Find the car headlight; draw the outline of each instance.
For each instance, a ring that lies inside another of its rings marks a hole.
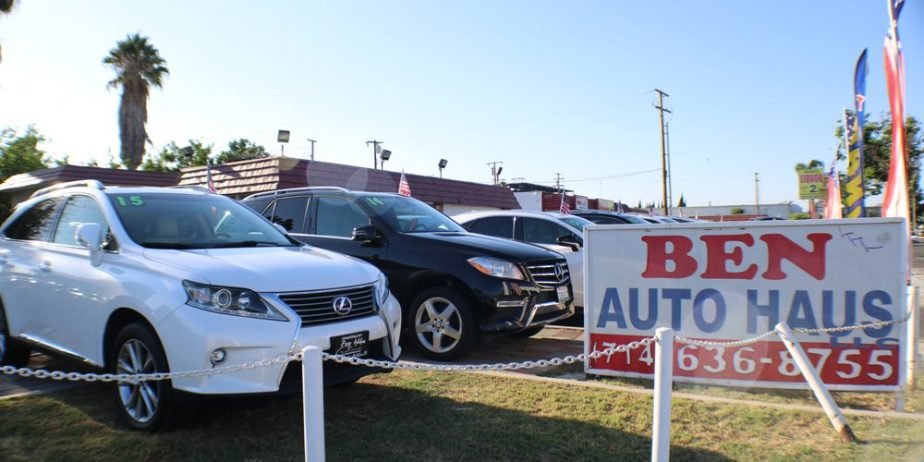
[[[188,297],[186,304],[190,306],[208,311],[224,314],[280,321],[289,321],[286,317],[270,306],[264,303],[261,297],[252,290],[240,288],[208,285],[184,280],[183,285]]]
[[[378,279],[375,284],[375,291],[377,306],[380,307],[384,307],[385,304],[389,295],[388,279],[383,273],[379,273]]]
[[[469,264],[479,271],[487,275],[495,277],[522,280],[527,280],[518,267],[514,264],[508,261],[487,257],[474,257],[467,260]]]

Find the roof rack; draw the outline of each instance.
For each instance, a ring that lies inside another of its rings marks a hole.
[[[44,195],[54,191],[70,188],[79,187],[89,187],[104,191],[105,187],[104,184],[97,180],[90,180],[80,180],[61,183],[36,190],[29,198],[32,198]]]
[[[214,193],[207,187],[202,185],[194,184],[189,185],[178,185],[168,186],[168,188],[173,189],[191,189],[196,190],[201,192]]]
[[[282,190],[278,190],[256,193],[250,196],[252,198],[272,196],[293,194],[308,191],[321,191],[328,190],[326,191],[351,192],[353,191],[342,187],[332,186],[319,186],[315,187],[306,187],[294,188]]]

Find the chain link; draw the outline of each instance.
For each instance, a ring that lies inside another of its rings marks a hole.
[[[453,365],[420,363],[404,361],[395,362],[323,353],[321,358],[338,363],[390,369],[445,371],[459,371],[514,370],[538,368],[581,362],[645,347],[658,340],[654,337],[648,337],[638,341],[572,356],[531,361],[487,364],[473,364]],[[146,381],[170,380],[203,377],[254,369],[302,360],[302,352],[291,352],[271,359],[201,370],[164,373],[139,374],[85,373],[38,370],[8,366],[0,366],[0,374],[62,381],[111,382],[124,382],[135,383]],[[675,334],[675,340],[681,343],[703,346],[737,347],[755,343],[765,338],[777,334],[776,329],[748,339],[727,341],[714,341],[693,339]],[[879,328],[908,321],[912,315],[910,309],[904,318],[897,320],[875,322],[858,325],[816,329],[796,328],[794,332],[803,334],[841,332],[859,329]]]
[[[136,383],[140,382],[202,377],[253,369],[302,360],[303,356],[301,352],[296,352],[270,359],[203,370],[162,373],[139,374],[85,373],[39,370],[9,366],[0,366],[0,374],[62,381],[109,382],[123,382]],[[656,339],[652,337],[590,353],[564,357],[531,361],[487,364],[448,365],[419,363],[403,361],[395,362],[322,353],[322,358],[333,362],[389,369],[426,370],[439,371],[467,371],[512,370],[538,368],[576,363],[624,352],[651,344]]]

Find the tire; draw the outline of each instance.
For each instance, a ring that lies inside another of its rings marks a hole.
[[[454,360],[466,354],[476,345],[479,334],[478,324],[468,302],[454,290],[442,286],[424,291],[411,305],[409,318],[412,322],[409,327],[411,340],[415,347],[429,358],[439,360]]]
[[[513,339],[524,339],[529,338],[539,333],[544,329],[545,325],[539,325],[537,326],[533,326],[520,331],[505,334],[506,337]]]
[[[29,348],[23,344],[11,338],[5,316],[2,306],[0,306],[0,366],[11,366],[17,368],[24,367],[28,362],[30,358],[31,352]]]
[[[172,384],[169,380],[161,380],[135,383],[119,382],[114,385],[114,399],[119,416],[131,429],[148,432],[153,432],[169,428],[172,424],[175,411],[172,406],[174,400]],[[165,354],[159,341],[149,328],[137,323],[132,323],[123,327],[118,334],[109,353],[109,371],[116,374],[130,374],[164,372],[169,372]]]

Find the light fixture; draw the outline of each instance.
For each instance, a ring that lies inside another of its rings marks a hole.
[[[440,178],[442,178],[442,171],[446,166],[448,164],[448,160],[444,159],[440,159],[438,166],[440,171]]]
[[[288,130],[283,130],[279,129],[277,135],[277,140],[281,146],[281,156],[285,157],[284,156],[284,143],[289,143],[290,133]]]
[[[385,161],[389,160],[391,155],[391,151],[386,149],[382,149],[380,155],[381,163],[381,167],[384,171],[384,165]]]

